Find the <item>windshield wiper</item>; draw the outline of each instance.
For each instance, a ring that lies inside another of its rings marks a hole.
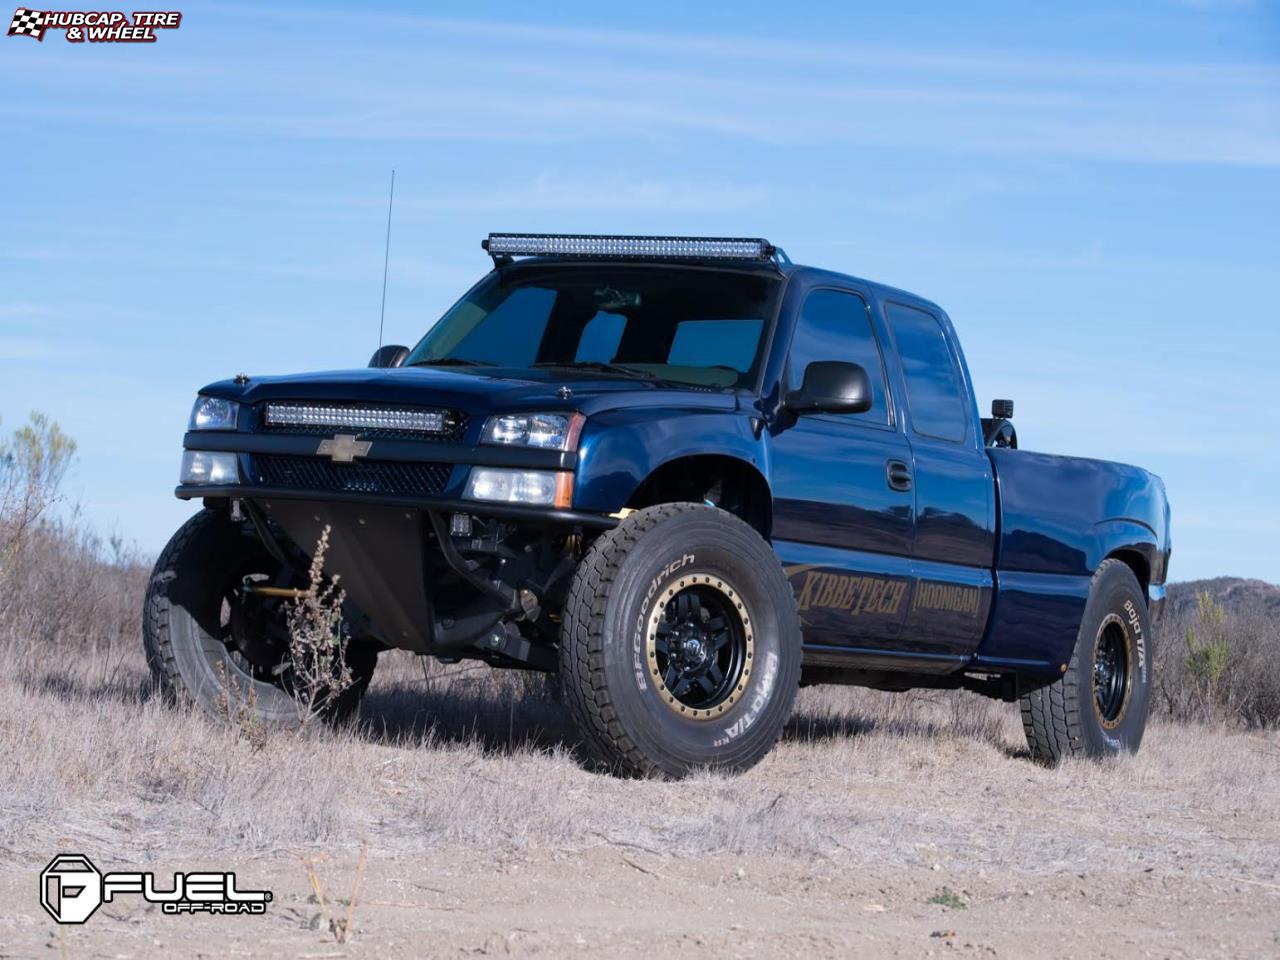
[[[447,357],[436,359],[415,361],[408,366],[424,366],[428,365],[435,366],[497,366],[495,362],[468,359],[459,357]]]
[[[531,365],[538,368],[580,369],[595,370],[648,380],[656,379],[656,375],[650,372],[617,364],[600,361],[572,361],[568,362],[537,362]]]

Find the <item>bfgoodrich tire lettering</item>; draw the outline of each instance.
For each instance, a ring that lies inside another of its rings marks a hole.
[[[771,548],[750,526],[727,512],[697,504],[680,503],[657,506],[634,513],[597,540],[579,566],[566,606],[561,636],[560,669],[564,692],[589,754],[613,771],[626,775],[681,775],[701,767],[741,770],[753,765],[773,746],[789,716],[799,684],[800,628],[792,591]]]
[[[1103,757],[1138,751],[1144,734],[1150,698],[1153,649],[1149,617],[1143,591],[1130,568],[1117,559],[1107,559],[1094,574],[1074,653],[1066,671],[1059,680],[1021,698],[1024,729],[1033,758],[1054,765],[1066,756]]]

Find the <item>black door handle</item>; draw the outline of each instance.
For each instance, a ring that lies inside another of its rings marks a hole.
[[[912,486],[912,479],[910,469],[905,462],[898,460],[889,460],[886,464],[886,477],[889,487],[898,491],[909,491]]]

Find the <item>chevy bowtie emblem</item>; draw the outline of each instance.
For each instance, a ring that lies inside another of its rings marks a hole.
[[[370,441],[360,441],[355,435],[339,433],[331,439],[321,441],[316,451],[317,455],[325,455],[330,456],[333,462],[352,463],[355,458],[366,456],[372,445]]]

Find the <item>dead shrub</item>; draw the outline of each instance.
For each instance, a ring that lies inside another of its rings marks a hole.
[[[27,425],[15,431],[8,442],[0,441],[0,588],[13,575],[20,563],[22,550],[34,528],[48,509],[59,501],[61,483],[74,456],[76,444],[43,414],[32,412]]]
[[[146,687],[139,642],[141,603],[150,562],[118,536],[104,539],[88,527],[78,509],[61,509],[61,483],[74,457],[75,444],[53,420],[34,412],[28,423],[0,441],[0,646],[9,672],[26,685],[52,690],[65,696],[100,694],[107,691],[138,697]]]
[[[324,562],[329,546],[330,527],[326,525],[321,532],[308,573],[308,586],[303,594],[289,603],[286,608],[291,660],[288,689],[296,705],[300,723],[305,725],[318,718],[330,715],[337,699],[354,686],[357,680],[346,658],[349,639],[343,608],[346,596],[339,586],[337,577],[329,578],[324,575]]]

